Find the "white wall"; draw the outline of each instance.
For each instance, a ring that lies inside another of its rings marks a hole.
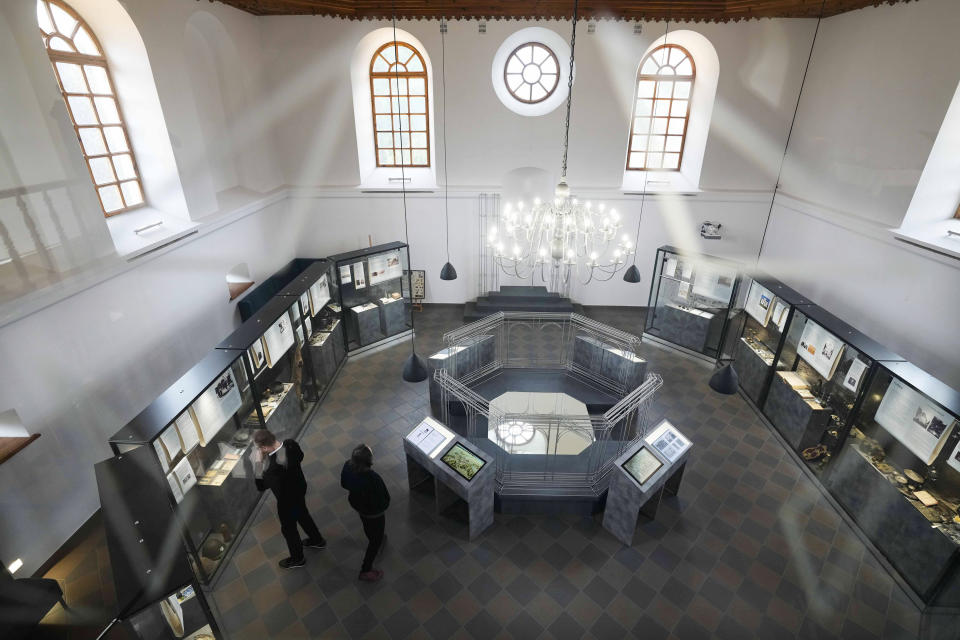
[[[955,388],[960,386],[960,317],[957,293],[960,289],[960,262],[893,239],[887,228],[897,227],[904,216],[960,78],[960,47],[956,46],[955,26],[960,23],[960,4],[952,0],[927,0],[923,2],[864,9],[823,20],[791,141],[782,183],[759,264],[821,305]]]

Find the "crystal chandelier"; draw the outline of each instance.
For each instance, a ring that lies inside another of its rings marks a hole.
[[[493,253],[495,263],[507,275],[533,282],[538,274],[550,290],[568,292],[572,278],[576,277],[585,284],[595,279],[603,281],[609,280],[626,265],[636,249],[628,234],[622,233],[620,215],[614,209],[607,210],[603,203],[582,202],[571,196],[566,180],[578,1],[574,0],[572,28],[561,177],[552,201],[543,202],[537,197],[531,206],[523,202],[504,204],[499,227],[495,226],[490,229],[486,242]]]

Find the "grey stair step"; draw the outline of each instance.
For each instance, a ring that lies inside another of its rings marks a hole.
[[[468,323],[478,320],[495,313],[502,309],[479,309],[475,302],[467,302],[464,306],[464,321]],[[571,308],[562,312],[571,312],[583,315],[583,310],[582,305],[573,303]],[[503,311],[544,311],[543,307],[538,309],[511,309]],[[553,309],[548,309],[548,311],[553,311]]]
[[[547,291],[546,286],[502,286],[499,291],[494,291],[488,292],[488,296],[498,294],[508,296],[528,296],[551,297],[559,297],[559,293]]]
[[[532,304],[548,304],[569,299],[557,296],[536,296],[514,295],[499,295],[494,292],[485,296],[481,296],[477,299],[482,299],[488,301],[504,302],[505,303],[524,302]]]
[[[543,303],[517,302],[493,302],[483,301],[478,299],[476,302],[476,309],[498,311],[573,311],[573,305],[569,301],[565,301],[547,304]]]

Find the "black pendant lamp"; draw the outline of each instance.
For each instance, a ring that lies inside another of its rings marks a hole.
[[[402,371],[402,380],[409,382],[421,382],[428,377],[426,364],[422,358],[417,355],[415,348],[415,329],[414,316],[411,309],[411,354],[404,363]],[[400,137],[401,141],[400,154],[401,184],[403,204],[404,223],[406,243],[409,251],[409,235],[405,186],[405,169],[402,144],[402,120],[400,120]],[[393,19],[393,41],[395,52],[395,60],[399,60],[396,32],[396,12],[394,6]],[[397,65],[396,77],[399,85],[399,65]]]
[[[443,266],[440,273],[440,280],[450,281],[457,279],[457,274],[456,270],[450,261],[449,242],[449,226],[448,193],[449,176],[447,170],[446,106],[445,81],[445,35],[447,28],[447,23],[443,18],[440,25],[442,50],[442,89],[443,105],[442,109],[443,127],[444,169],[444,196],[446,239],[446,247],[447,261]]]
[[[719,393],[727,395],[732,395],[737,392],[739,385],[738,375],[731,364],[727,364],[713,373],[709,381],[710,388]]]

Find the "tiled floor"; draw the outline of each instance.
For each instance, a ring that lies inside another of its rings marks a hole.
[[[407,490],[401,439],[428,411],[425,383],[403,383],[399,370],[409,351],[409,342],[349,362],[302,438],[311,488],[307,500],[330,545],[326,551],[308,550],[308,568],[284,572],[275,565],[286,553],[269,497],[214,595],[230,638],[533,638],[858,638],[916,638],[919,613],[739,396],[720,396],[708,389],[709,366],[645,343],[642,354],[665,380],[650,419],[669,416],[695,443],[679,497],[664,501],[656,521],[643,523],[632,547],[624,547],[602,529],[598,518],[503,516],[478,541],[468,542],[463,521],[434,515],[432,497]],[[364,541],[359,523],[337,481],[342,462],[360,440],[373,447],[377,466],[394,495],[387,521],[389,543],[380,562],[386,579],[375,585],[356,581]],[[458,307],[430,307],[418,317],[418,351],[424,356],[440,348],[442,331],[461,325]],[[639,332],[641,315],[608,309],[587,309],[590,315],[628,331]]]

